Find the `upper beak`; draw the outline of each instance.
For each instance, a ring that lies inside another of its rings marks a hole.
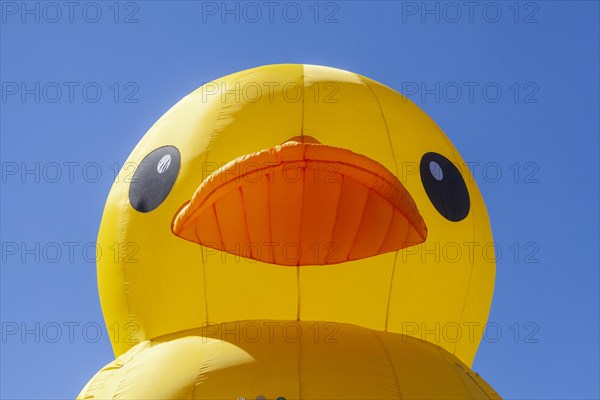
[[[296,266],[332,264],[364,258],[401,249],[424,242],[428,230],[412,197],[395,175],[378,162],[349,150],[321,144],[313,138],[303,136],[293,138],[278,146],[236,158],[205,179],[188,202],[176,213],[172,225],[172,233],[185,239],[208,247],[273,264]]]

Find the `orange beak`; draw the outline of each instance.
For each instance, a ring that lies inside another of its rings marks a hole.
[[[394,174],[374,160],[346,149],[321,144],[310,136],[293,137],[281,145],[237,158],[213,173],[201,184],[192,197],[175,215],[172,225],[172,232],[181,238],[212,248],[244,257],[278,265],[297,266],[332,264],[369,257],[398,250],[424,242],[427,235],[427,228],[411,196]]]

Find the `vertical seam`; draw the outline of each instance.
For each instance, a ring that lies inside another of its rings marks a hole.
[[[265,173],[266,185],[266,197],[267,201],[268,219],[268,235],[269,243],[268,241],[269,248],[272,252],[272,256],[271,261],[274,265],[275,261],[275,257],[272,239],[272,223],[271,202],[270,198],[271,194],[270,185],[270,181],[271,177],[268,172]],[[271,254],[268,255],[271,256]]]
[[[298,260],[296,266],[297,274],[297,297],[296,320],[299,321],[300,319],[300,273],[301,275],[300,266],[300,260],[302,257],[302,241],[303,221],[304,195],[305,191],[306,173],[306,165],[305,163],[305,167],[302,171],[302,182],[301,189],[302,191],[300,200],[302,204],[300,208],[299,228],[298,239],[298,244],[300,251]],[[306,146],[303,145],[302,152],[303,150],[303,162],[306,162]]]
[[[395,277],[396,263],[399,251],[396,251],[394,257],[393,265],[390,280],[390,285],[388,293],[388,297],[386,307],[385,325],[385,329],[386,333],[388,331],[389,321],[389,314],[391,303],[391,293],[393,284]]]
[[[218,215],[216,209],[215,203],[213,203],[211,207],[214,215],[218,230],[219,237],[220,243],[220,250],[222,251],[226,251],[223,235],[218,218]]]
[[[216,126],[219,116],[223,109],[223,103],[221,102],[217,115],[215,117],[207,146],[204,157],[203,165],[206,165],[211,148],[212,141],[215,137],[215,130]],[[205,304],[205,322],[209,322],[208,315],[208,308],[207,295],[206,268],[206,264],[204,261],[204,250],[205,246],[201,248],[202,255],[201,257],[203,273],[204,294]],[[198,225],[196,224],[195,232],[199,240]],[[202,181],[204,181],[207,177],[202,176]]]
[[[469,263],[470,267],[470,272],[467,287],[463,304],[458,323],[462,326],[465,311],[470,291],[474,268],[474,259]],[[455,341],[452,354],[456,354],[457,345],[459,341]],[[472,229],[472,236],[475,237],[475,231],[474,222],[473,220]]]
[[[398,376],[396,372],[395,366],[391,360],[391,357],[386,346],[385,345],[378,332],[376,331],[372,331],[375,336],[380,344],[387,358],[389,364],[391,368],[390,368],[393,373],[396,383],[397,390],[399,398],[399,399],[403,399],[402,393]]]
[[[493,398],[489,396],[487,392],[472,375],[469,371],[465,371],[466,374],[469,379],[474,382],[484,395],[485,395],[486,399],[491,399]]]
[[[381,115],[386,131],[390,148],[394,162],[397,178],[399,174],[399,170],[395,154],[390,132],[385,113],[377,96],[369,84],[362,76],[357,74],[359,78],[368,89],[371,94],[375,100],[380,111]],[[392,278],[390,281],[385,321],[385,326],[386,332],[388,328],[391,294],[393,286],[393,280],[395,273],[397,257],[399,252],[399,249],[395,254],[392,269]]]
[[[366,86],[373,97],[378,106],[386,131],[390,148],[394,162],[394,164],[396,171],[396,176],[400,175],[395,154],[392,141],[391,136],[385,114],[381,106],[381,104],[377,96],[374,92],[370,86],[368,82],[367,83],[361,75],[357,75],[361,81]]]
[[[383,237],[380,246],[378,247],[377,254],[381,254],[381,251],[385,243],[391,229],[394,216],[396,209],[395,207],[390,204],[390,209],[391,207],[392,213],[391,217],[389,220],[385,235]],[[410,222],[408,225],[408,229],[410,229]]]
[[[123,278],[124,293],[125,297],[125,301],[127,308],[127,317],[128,323],[132,323],[134,327],[139,327],[140,324],[136,323],[136,319],[135,314],[132,309],[129,289],[130,285],[127,276],[126,267],[126,263],[119,261]],[[119,233],[120,243],[125,243],[124,236],[125,238],[125,232],[124,228],[120,228]],[[128,206],[129,199],[127,194],[127,204],[125,204],[125,207],[129,207]],[[119,355],[123,354],[134,346],[129,346],[127,350]],[[111,339],[111,345],[113,344]],[[114,346],[112,346],[114,352]],[[98,262],[95,263],[98,265]]]
[[[329,242],[330,245],[331,243],[332,245],[335,232],[335,228],[336,228],[339,211],[339,208],[342,195],[342,189],[344,181],[344,175],[340,174],[339,175],[340,179],[341,179],[339,187],[338,197],[335,210],[335,215],[334,217],[332,230]]]
[[[474,260],[470,263],[471,267],[471,270],[468,283],[462,310],[460,314],[459,324],[462,324],[462,320],[464,316],[464,312],[466,308],[467,299],[468,299],[471,286],[471,281],[473,273],[474,267]],[[458,161],[462,159],[453,145],[449,138],[438,128],[441,133],[441,137],[447,144],[453,156],[453,159]],[[453,348],[452,354],[455,355],[458,342],[455,342]],[[473,238],[474,237],[475,229],[475,222],[473,218],[472,229]],[[472,175],[470,177],[476,185],[475,179]],[[467,171],[469,170],[467,167]],[[470,191],[469,194],[470,197]]]
[[[360,231],[365,214],[366,208],[372,191],[370,188],[365,201],[366,202],[364,202],[360,220],[355,234],[351,243],[350,249],[347,257],[346,261],[350,261],[350,254],[351,254],[355,244],[356,240],[357,237]]]
[[[205,322],[209,323],[208,310],[207,293],[206,270],[206,264],[204,259],[206,246],[204,246],[200,245],[201,255],[202,270],[203,280],[203,285],[205,308]],[[195,227],[195,231],[198,241],[198,243],[201,243],[199,236],[198,229],[198,225],[196,222]]]
[[[219,222],[215,204],[214,202],[211,207],[214,215],[218,230],[219,237],[220,243],[220,251],[222,251],[222,252],[226,250],[224,244],[223,236]],[[207,309],[207,323],[208,321],[208,308],[206,305]],[[206,293],[205,291],[205,295],[206,297]],[[203,275],[206,276],[206,274]]]
[[[243,193],[243,189],[241,185],[238,188],[240,195],[242,204],[242,208],[244,216],[245,231],[250,251],[250,258],[254,258],[252,242],[249,231],[249,227],[247,217],[245,198]],[[239,254],[243,257],[245,256],[241,254]],[[241,250],[240,248],[240,253],[242,253]]]
[[[198,368],[192,387],[191,400],[195,399],[196,388],[197,388],[200,383],[200,379],[202,375],[202,371],[205,366],[205,363],[201,363],[201,364]],[[210,353],[212,349],[213,346],[207,345],[208,346],[204,346],[205,350],[201,355],[205,360],[209,360],[212,359],[206,355],[208,354],[213,355]]]
[[[465,379],[461,374],[460,370],[462,370],[466,376],[475,382],[475,383],[483,393],[488,400],[490,398],[485,390],[470,376],[469,372],[463,368],[458,366],[456,362],[447,358],[444,354],[444,352],[451,354],[439,346],[435,345],[436,349],[442,360],[452,365],[453,367],[452,369],[458,378],[463,384],[464,389],[471,394],[473,393],[466,384]]]
[[[300,321],[301,306],[300,303],[300,267],[296,265],[296,269],[297,273],[296,275],[297,285],[297,300],[296,317],[296,321]]]
[[[302,394],[301,387],[302,383],[301,374],[302,369],[301,368],[302,348],[301,345],[302,340],[301,337],[298,341],[298,391],[298,399],[302,399],[302,397],[301,392]],[[303,327],[301,323],[301,333]]]
[[[302,256],[302,239],[303,217],[304,194],[305,190],[306,163],[303,170],[302,183],[302,193],[301,198],[302,206],[300,210],[299,230],[298,243],[300,251],[299,258],[296,266],[297,272],[297,297],[296,320],[299,321],[300,319],[301,308],[300,301],[300,277],[301,273],[300,268],[300,259]],[[305,106],[305,94],[306,90],[305,83],[305,75],[304,70],[305,66],[303,63],[301,76],[302,84],[302,96],[301,119],[300,136],[304,138],[304,128]],[[305,154],[306,148],[304,145],[303,152],[303,161],[305,162]],[[304,143],[303,138],[302,141]]]

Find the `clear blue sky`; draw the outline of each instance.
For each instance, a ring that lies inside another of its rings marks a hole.
[[[596,1],[476,2],[472,9],[462,3],[414,2],[320,2],[278,2],[271,14],[262,1],[240,9],[221,20],[219,2],[161,1],[76,3],[72,9],[60,2],[2,2],[1,53],[2,262],[1,273],[1,398],[54,399],[73,398],[90,377],[113,358],[99,304],[91,243],[95,241],[103,206],[116,170],[148,128],[173,104],[204,82],[248,67],[283,62],[322,64],[358,72],[407,93],[441,126],[468,162],[479,163],[474,174],[487,202],[496,241],[502,252],[497,265],[496,291],[489,320],[495,324],[481,346],[473,366],[506,398],[599,398],[599,7]]]

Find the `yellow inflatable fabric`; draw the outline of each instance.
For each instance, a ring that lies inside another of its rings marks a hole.
[[[392,89],[358,74],[328,67],[286,64],[265,66],[239,72],[208,83],[181,100],[152,127],[129,156],[113,186],[106,203],[98,240],[100,248],[114,251],[97,262],[100,302],[117,359],[99,372],[82,391],[79,398],[273,398],[484,398],[498,395],[470,369],[491,307],[495,273],[491,228],[483,199],[464,161],[437,125],[416,105]],[[259,325],[262,338],[257,341],[239,326],[227,337],[211,338],[212,329],[238,323]],[[314,324],[337,331],[336,343],[314,338]],[[284,326],[295,326],[302,339],[291,343]],[[280,333],[271,340],[263,340],[272,329]]]
[[[326,322],[260,320],[231,322],[206,326],[200,329],[181,332],[145,341],[134,347],[101,370],[82,392],[81,398],[87,399],[287,399],[499,399],[497,393],[480,377],[454,356],[442,349],[425,341],[399,334],[377,331],[352,325]]]

